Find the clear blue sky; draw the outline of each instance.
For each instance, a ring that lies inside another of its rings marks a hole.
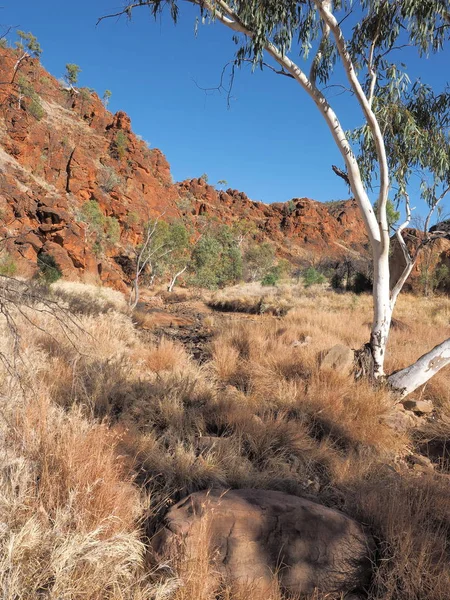
[[[207,95],[196,86],[211,87],[217,85],[223,65],[232,58],[235,48],[229,31],[219,24],[199,27],[198,36],[194,37],[194,8],[183,8],[179,22],[175,27],[168,17],[157,23],[144,10],[136,11],[133,22],[108,20],[96,27],[97,17],[121,8],[122,0],[18,0],[4,3],[0,15],[0,22],[34,32],[43,47],[42,63],[56,78],[63,75],[66,62],[76,63],[83,69],[78,84],[94,88],[101,95],[106,88],[112,90],[111,111],[124,110],[131,116],[133,129],[154,147],[161,148],[170,162],[174,179],[179,180],[207,173],[211,184],[225,178],[231,187],[245,191],[252,199],[270,202],[305,196],[323,201],[348,197],[347,186],[332,173],[331,164],[342,166],[342,161],[316,108],[293,81],[268,72],[251,74],[248,68],[237,73],[231,109],[227,109],[226,96]],[[442,86],[448,78],[450,60],[442,54],[427,66],[425,81]],[[350,98],[339,96],[335,101],[345,127],[352,127],[358,114]],[[408,56],[412,70],[417,69],[416,58]]]

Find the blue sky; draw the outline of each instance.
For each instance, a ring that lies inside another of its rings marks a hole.
[[[174,26],[168,17],[155,23],[144,10],[136,11],[133,22],[108,20],[96,26],[97,17],[122,7],[121,0],[79,0],[75,2],[56,0],[20,0],[6,4],[1,12],[1,22],[36,34],[43,48],[42,63],[56,78],[63,75],[66,62],[77,63],[82,69],[78,85],[92,87],[101,95],[106,88],[112,91],[110,111],[124,110],[131,116],[133,129],[154,147],[161,148],[170,162],[174,179],[179,180],[207,173],[211,184],[225,178],[230,186],[244,191],[253,199],[271,202],[306,196],[322,201],[348,197],[347,186],[332,173],[331,164],[343,165],[328,131],[313,103],[293,81],[268,72],[251,74],[248,68],[237,73],[230,110],[224,95],[206,94],[198,86],[205,88],[217,86],[223,66],[233,57],[235,48],[229,31],[221,25],[199,26],[198,35],[194,36],[195,10],[191,7],[183,8],[178,25]],[[424,80],[441,88],[448,79],[448,52],[432,60],[427,66]],[[336,97],[335,104],[345,127],[355,126],[359,117],[352,100],[344,95]],[[418,63],[414,55],[407,55],[407,63],[417,73]]]

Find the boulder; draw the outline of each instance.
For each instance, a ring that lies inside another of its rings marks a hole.
[[[322,358],[320,367],[322,370],[331,369],[335,370],[343,374],[350,374],[353,369],[354,363],[354,352],[346,346],[339,344],[337,344],[330,349]]]
[[[164,527],[154,539],[154,548],[160,556],[166,558],[179,553],[182,544],[187,560],[192,560],[197,549],[207,543],[215,562],[212,571],[231,583],[256,586],[264,593],[270,588],[274,573],[278,574],[280,584],[284,590],[296,594],[308,594],[317,589],[324,593],[346,593],[364,589],[371,576],[371,556],[374,545],[372,539],[357,522],[340,512],[306,499],[275,491],[248,489],[224,491],[216,490],[194,493],[171,508],[166,517]]]
[[[415,413],[429,414],[433,412],[434,407],[432,402],[428,400],[420,400],[408,399],[402,402],[405,409],[411,411]]]

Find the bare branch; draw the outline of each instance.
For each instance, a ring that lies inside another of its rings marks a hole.
[[[336,165],[332,165],[332,169],[335,174],[339,177],[343,179],[350,188],[350,181],[348,176],[347,173],[338,168]]]

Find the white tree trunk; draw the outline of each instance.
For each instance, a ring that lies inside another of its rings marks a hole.
[[[174,275],[168,287],[168,292],[172,292],[177,279],[180,276],[187,270],[187,264],[184,268]]]
[[[390,329],[393,307],[390,300],[390,278],[389,259],[388,252],[378,253],[375,249],[374,254],[374,278],[373,291],[374,313],[370,340],[370,344],[373,360],[373,377],[377,379],[384,376],[384,365],[386,349]]]
[[[408,395],[425,383],[444,367],[450,364],[450,338],[435,347],[429,352],[421,357],[412,365],[395,373],[388,377],[389,384],[399,393],[402,398]]]

